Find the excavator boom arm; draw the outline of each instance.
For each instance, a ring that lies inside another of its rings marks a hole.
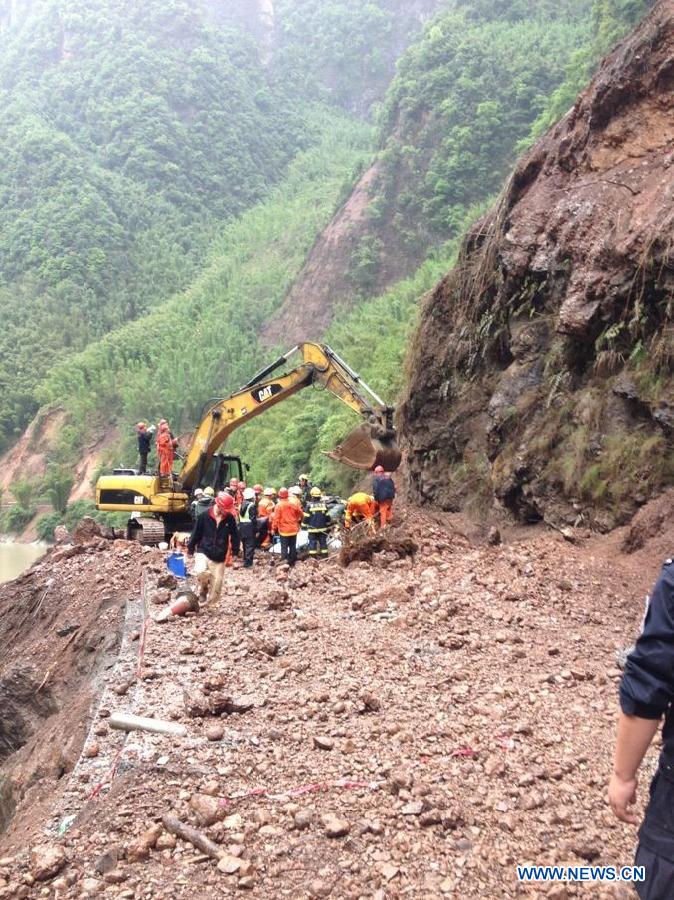
[[[233,431],[253,418],[312,384],[319,384],[364,418],[367,428],[371,429],[374,442],[384,442],[389,448],[389,462],[396,462],[388,468],[396,468],[399,462],[399,455],[393,444],[394,434],[392,419],[393,410],[385,405],[330,347],[304,342],[262,370],[240,390],[210,406],[194,433],[179,477],[184,490],[189,490],[198,485],[212,457]],[[297,353],[301,354],[302,362],[290,371],[273,378],[268,377]],[[339,448],[332,456],[360,468],[370,468],[369,453],[363,464],[348,459]],[[370,394],[373,403],[365,397]],[[375,445],[375,455],[380,449]]]

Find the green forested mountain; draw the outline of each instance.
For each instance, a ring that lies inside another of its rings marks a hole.
[[[402,383],[405,345],[420,297],[449,266],[465,223],[498,191],[520,144],[560,113],[569,92],[584,83],[599,55],[649,4],[640,0],[494,0],[434,2],[281,0],[271,5],[193,0],[116,4],[108,0],[34,0],[17,21],[6,19],[0,37],[0,106],[7,126],[0,134],[5,165],[0,175],[0,305],[5,326],[0,336],[0,430],[7,443],[42,402],[62,404],[72,418],[52,456],[60,464],[74,461],[84,436],[119,424],[129,437],[109,455],[115,463],[133,453],[132,422],[167,415],[179,431],[191,427],[206,399],[234,389],[266,359],[256,340],[259,327],[282,303],[312,243],[375,153],[379,170],[368,226],[357,255],[359,305],[338,317],[326,338],[391,400]],[[289,480],[298,468],[312,467],[320,478],[346,479],[321,455],[355,422],[339,406],[304,394],[237,433],[232,445],[246,453],[259,479]],[[371,129],[343,111],[370,109],[400,47],[431,8],[441,8],[402,57],[381,111],[378,149]],[[387,258],[398,257],[406,277],[387,292],[377,292],[377,273]]]
[[[0,338],[0,447],[23,427],[36,409],[31,392],[57,356],[78,349],[127,320],[135,318],[188,283],[195,274],[217,224],[239,213],[263,197],[307,138],[302,115],[281,83],[272,84],[260,63],[257,45],[241,31],[212,29],[189,0],[146,0],[121,4],[103,0],[37,0],[18,24],[9,23],[0,37],[0,156],[0,306],[4,325]]]
[[[315,0],[282,0],[278,4],[237,0],[28,0],[0,4],[0,154],[0,307],[5,325],[0,340],[0,451],[20,433],[36,410],[34,388],[56,359],[67,357],[128,320],[133,320],[188,285],[197,274],[220,225],[263,198],[282,175],[289,160],[313,141],[304,106],[320,99],[364,112],[383,94],[397,55],[423,19],[443,0],[394,0],[322,2]]]
[[[557,3],[526,0],[509,3],[498,3],[486,2],[456,2],[434,20],[423,36],[403,57],[385,103],[382,116],[380,166],[373,204],[373,218],[379,222],[383,269],[400,270],[402,259],[410,266],[424,258],[430,248],[458,235],[464,219],[466,207],[496,194],[516,157],[515,148],[544,108],[551,93],[560,86],[575,52],[591,40],[591,0],[567,0]]]

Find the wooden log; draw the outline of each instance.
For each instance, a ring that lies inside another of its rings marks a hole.
[[[216,844],[196,829],[184,823],[175,816],[166,813],[162,818],[162,823],[167,830],[183,840],[191,844],[197,849],[206,855],[218,861],[223,854],[223,848]]]
[[[183,725],[177,723],[161,720],[137,716],[118,712],[113,712],[108,721],[110,727],[120,730],[129,731],[138,730],[181,737],[187,736],[187,728]]]

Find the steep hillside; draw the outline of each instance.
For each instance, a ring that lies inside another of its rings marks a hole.
[[[639,28],[610,55],[570,113],[519,162],[498,205],[468,234],[456,267],[426,302],[410,360],[412,375],[402,417],[414,496],[450,509],[477,497],[489,504],[492,494],[518,518],[566,523],[581,522],[604,529],[626,520],[638,506],[674,479],[672,456],[674,432],[674,327],[671,301],[674,278],[671,162],[674,158],[674,1],[662,0]]]
[[[210,264],[186,291],[177,295],[156,310],[128,324],[53,369],[38,391],[41,403],[62,403],[70,417],[72,426],[62,436],[61,448],[53,448],[63,461],[77,453],[94,432],[107,433],[111,423],[122,423],[128,435],[127,451],[134,457],[132,424],[140,419],[153,420],[168,416],[177,432],[194,426],[207,399],[239,387],[261,364],[255,336],[292,284],[315,237],[327,225],[344,189],[370,152],[372,129],[331,112],[312,116],[312,128],[321,140],[294,160],[282,182],[271,193],[270,197],[224,229],[214,246]]]
[[[319,240],[278,317],[268,327],[264,337],[271,344],[277,333],[286,333],[293,341],[307,336],[307,323],[317,317],[320,325],[330,322],[340,307],[352,306],[412,274],[432,250],[460,235],[467,209],[495,195],[516,158],[516,144],[525,138],[550,97],[564,81],[573,56],[591,40],[591,0],[567,0],[561,3],[538,2],[473,3],[451,0],[402,57],[382,110],[378,156],[358,187],[358,217],[339,214],[324,240]],[[312,314],[302,321],[297,310],[307,307]]]

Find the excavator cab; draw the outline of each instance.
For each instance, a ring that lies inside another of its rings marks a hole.
[[[202,487],[211,486],[216,494],[224,489],[233,477],[240,481],[245,480],[244,469],[248,471],[249,465],[243,464],[238,456],[234,456],[219,454],[215,454],[211,460],[209,465],[206,469],[200,484],[196,485]]]

